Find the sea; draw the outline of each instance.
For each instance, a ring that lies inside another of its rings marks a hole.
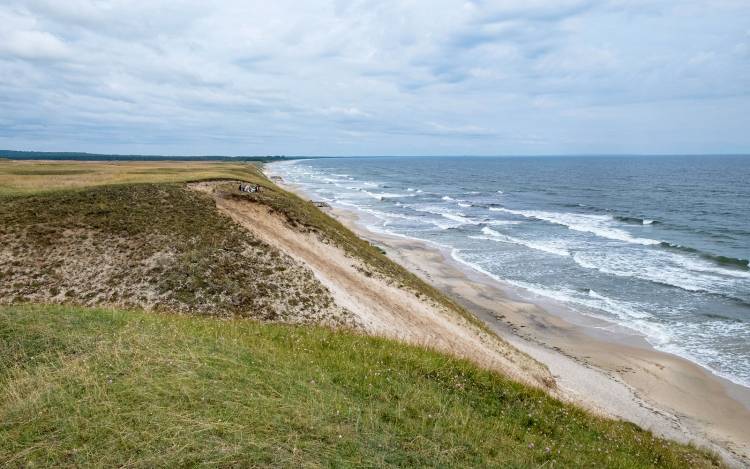
[[[656,349],[684,357],[739,385],[750,386],[750,156],[562,156],[558,157],[352,157],[305,159],[269,164],[269,171],[334,206],[356,212],[367,228],[375,232],[421,240],[447,249],[456,261],[512,287],[527,300],[551,300],[581,314],[612,322],[642,336]]]

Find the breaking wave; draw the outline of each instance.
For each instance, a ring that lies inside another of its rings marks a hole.
[[[527,218],[536,219],[563,226],[575,231],[590,233],[600,237],[630,243],[645,245],[658,245],[660,241],[652,239],[635,237],[626,231],[622,229],[612,226],[613,217],[606,215],[596,215],[572,213],[563,213],[533,210],[514,210],[501,207],[489,207],[491,211],[503,212]]]
[[[660,224],[657,220],[636,217],[622,216],[614,216],[614,219],[624,223],[640,225],[645,225]]]
[[[536,250],[560,256],[571,256],[568,251],[557,246],[557,244],[550,242],[544,242],[521,239],[500,233],[486,226],[480,231],[486,236],[470,236],[474,239],[482,239],[520,245]]]

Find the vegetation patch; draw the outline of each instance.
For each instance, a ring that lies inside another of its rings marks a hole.
[[[157,162],[63,162],[12,161],[0,158],[0,196],[52,192],[59,190],[116,184],[186,182],[194,180],[240,178],[254,174],[255,165],[244,163],[186,162],[161,161]]]
[[[48,176],[52,175],[56,176],[63,175],[76,175],[92,173],[95,171],[82,169],[56,169],[34,168],[30,168],[26,169],[10,169],[5,172],[9,175],[26,176]]]
[[[106,186],[0,198],[3,209],[0,213],[0,302],[62,302],[89,305],[114,305],[222,316],[247,316],[266,320],[346,322],[348,315],[334,304],[331,295],[314,277],[311,271],[281,252],[257,239],[216,210],[213,199],[176,184],[134,184]]]
[[[465,361],[403,343],[311,326],[301,327],[122,311],[48,306],[0,306],[0,466],[83,466],[180,467],[184,466],[355,467],[615,467],[622,468],[719,467],[716,457],[693,448],[661,440],[631,424],[602,419]]]

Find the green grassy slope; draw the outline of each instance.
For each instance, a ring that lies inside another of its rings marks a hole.
[[[313,327],[271,325],[244,320],[218,321],[207,318],[53,306],[0,306],[0,465],[175,467],[185,465],[304,467],[332,466],[533,467],[712,467],[717,460],[697,450],[659,440],[630,424],[600,419],[461,360],[391,341]]]

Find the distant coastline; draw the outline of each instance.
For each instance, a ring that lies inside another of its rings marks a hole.
[[[28,151],[0,150],[0,158],[15,160],[89,161],[235,161],[272,162],[310,158],[308,157],[290,157],[282,155],[235,156],[217,155],[185,156],[155,155],[148,155],[130,154],[126,155],[116,154],[103,154],[80,152],[50,152]]]

